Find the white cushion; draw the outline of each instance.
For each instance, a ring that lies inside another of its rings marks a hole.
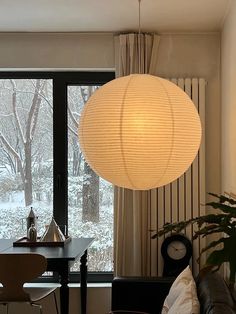
[[[197,296],[196,285],[189,266],[181,272],[172,285],[170,289],[169,293],[164,302],[161,314],[165,314],[200,314],[200,305]]]

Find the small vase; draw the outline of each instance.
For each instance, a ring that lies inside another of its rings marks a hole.
[[[28,230],[28,237],[29,241],[34,242],[38,241],[37,240],[37,230],[34,224],[31,224],[30,228]]]

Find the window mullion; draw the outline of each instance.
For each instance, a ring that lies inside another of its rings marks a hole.
[[[68,188],[67,167],[68,159],[67,154],[68,150],[67,139],[68,138],[67,133],[67,87],[64,80],[61,78],[56,77],[53,81],[53,128],[54,158],[53,156],[54,164],[54,187],[53,200],[54,208],[53,213],[56,221],[63,231],[67,232],[67,227],[65,231],[62,226],[68,226]]]

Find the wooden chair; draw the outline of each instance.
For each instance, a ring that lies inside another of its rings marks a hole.
[[[7,306],[7,314],[8,312],[8,304],[12,302],[26,302],[34,306],[38,306],[41,314],[42,314],[42,308],[40,304],[34,303],[39,301],[47,296],[53,292],[54,294],[54,299],[57,313],[59,313],[56,298],[55,292],[56,288],[23,288],[24,283],[29,282],[43,274],[46,270],[47,266],[47,262],[44,256],[37,254],[33,253],[23,254],[22,253],[16,254],[9,254],[0,253],[0,282],[4,286],[0,290],[0,303]]]

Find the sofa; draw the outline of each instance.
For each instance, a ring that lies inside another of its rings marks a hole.
[[[175,278],[159,278],[123,277],[114,277],[112,284],[112,311],[119,311],[117,310],[142,312],[150,314],[156,314],[161,313],[163,303]],[[236,314],[236,305],[224,280],[217,271],[215,273],[208,273],[201,277],[199,276],[196,280],[197,291],[200,304],[200,314]]]

